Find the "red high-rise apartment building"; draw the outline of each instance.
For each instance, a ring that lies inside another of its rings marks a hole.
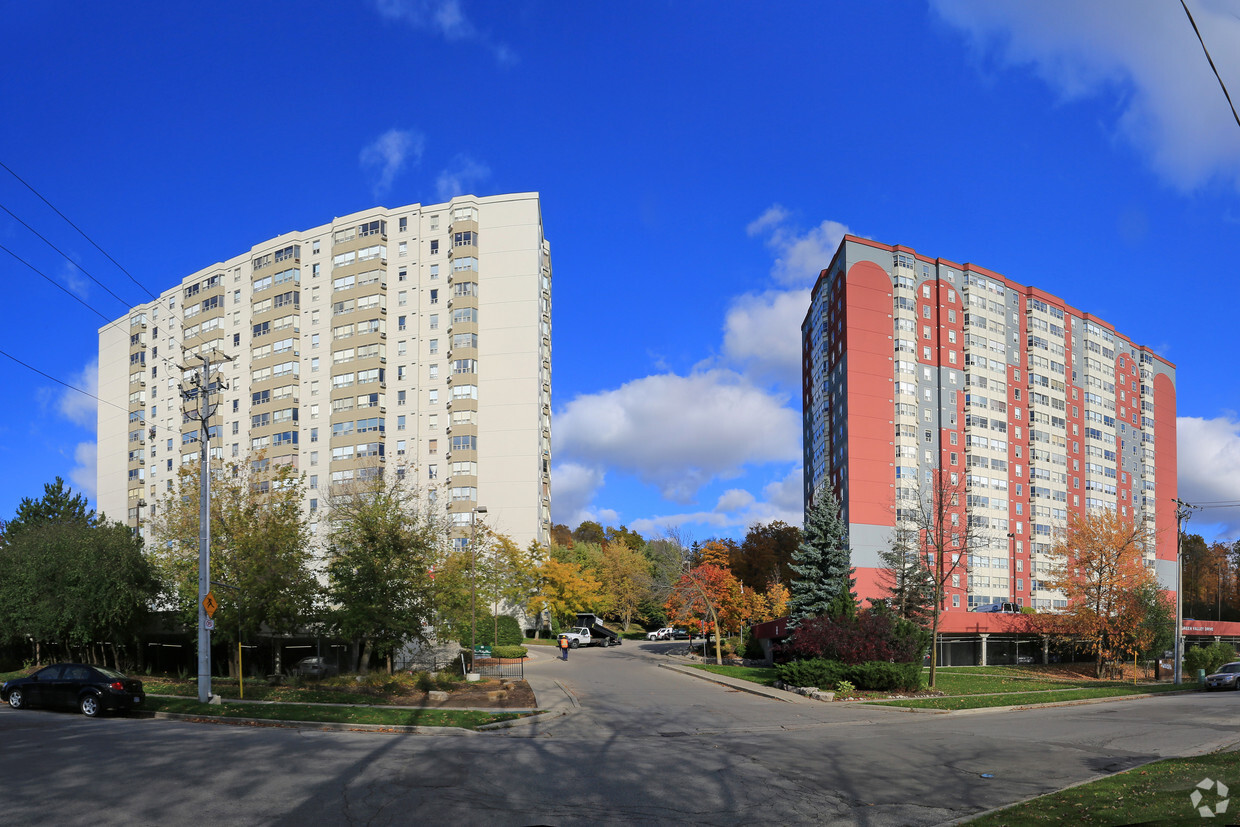
[[[806,508],[822,485],[831,484],[841,501],[861,598],[883,597],[881,550],[889,548],[928,491],[941,484],[958,484],[960,519],[971,520],[971,542],[947,588],[946,607],[955,611],[1008,600],[1040,609],[1062,608],[1064,596],[1043,587],[1049,550],[1069,516],[1106,508],[1145,523],[1157,539],[1145,558],[1165,588],[1174,590],[1176,549],[1176,378],[1174,365],[1115,330],[1112,325],[1066,304],[1063,300],[980,267],[921,255],[912,250],[847,235],[816,283],[802,329],[804,469]]]

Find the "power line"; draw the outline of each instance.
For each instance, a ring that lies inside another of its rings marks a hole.
[[[110,323],[109,326],[115,326],[117,322],[109,319],[105,314],[98,310],[58,282],[39,270],[31,264],[3,245],[0,245],[0,249],[7,253],[19,262],[27,267],[45,279],[75,300]]]
[[[92,398],[101,403],[110,405],[115,408],[124,412],[128,413],[128,409],[102,399],[96,395],[54,377],[22,361],[0,349],[0,354],[8,358],[22,366],[40,375],[65,387]]]
[[[0,166],[21,183],[42,201],[118,268],[136,285],[146,292],[152,300],[159,298],[142,284],[126,269],[47,199],[14,171],[0,160]]]
[[[1207,58],[1207,60],[1226,98],[1238,126],[1240,126],[1240,114],[1238,114],[1234,104],[1231,99],[1227,89],[1207,48],[1197,25],[1185,1],[1181,0],[1182,5]]]
[[[60,249],[45,237],[1,203],[0,209],[7,213],[15,220],[72,264],[92,281],[103,289],[126,308],[131,307],[130,303],[116,295],[113,291],[88,272],[82,265]]]

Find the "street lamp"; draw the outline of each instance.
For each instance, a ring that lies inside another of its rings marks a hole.
[[[476,527],[478,514],[487,514],[487,508],[483,506],[477,506],[472,509],[470,545],[471,585],[471,669],[476,645],[476,553],[475,549],[476,541]]]
[[[1015,534],[1009,532],[1007,536],[1009,540],[1009,556],[1011,563],[1011,568],[1009,574],[1009,587],[1011,603],[1016,605],[1015,584],[1015,578],[1016,566],[1014,545],[1015,539]]]

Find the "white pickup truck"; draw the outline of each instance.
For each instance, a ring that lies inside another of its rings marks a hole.
[[[594,615],[586,613],[579,613],[577,617],[579,622],[589,624],[571,628],[558,636],[569,638],[569,648],[574,649],[584,646],[596,646],[607,647],[620,645],[621,641],[619,635],[603,626],[600,620]]]

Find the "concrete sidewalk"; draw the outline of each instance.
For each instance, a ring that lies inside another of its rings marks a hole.
[[[663,662],[657,665],[662,668],[734,689],[790,704],[809,704],[820,705],[821,702],[790,692],[744,680],[730,677],[683,665]]]

